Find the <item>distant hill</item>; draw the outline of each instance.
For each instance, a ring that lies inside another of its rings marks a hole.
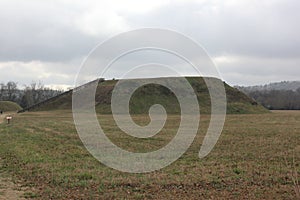
[[[239,89],[244,92],[257,91],[263,91],[280,90],[288,90],[295,91],[300,88],[300,81],[284,81],[280,82],[277,82],[263,85],[249,86],[245,87],[241,86],[234,86]]]
[[[163,105],[168,113],[173,114],[180,113],[180,108],[177,100],[174,94],[166,88],[162,86],[154,84],[149,84],[137,89],[131,98],[130,105],[130,112],[133,114],[147,113],[151,105],[155,104],[159,104]],[[269,111],[237,89],[232,87],[225,83],[224,83],[227,96],[227,113],[265,113]],[[117,80],[107,80],[99,83],[97,90],[95,99],[96,101],[96,111],[103,114],[107,114],[111,113],[111,109],[110,105],[112,92]],[[22,111],[42,111],[62,109],[72,109],[72,90],[69,91],[31,107],[25,109]],[[187,79],[195,91],[199,101],[201,113],[210,113],[210,98],[209,93],[203,78],[199,77],[187,77]],[[171,78],[175,80],[177,78]]]
[[[256,86],[242,87],[236,86],[239,90],[243,92],[249,96],[254,99],[265,107],[269,109],[280,110],[300,110],[300,81],[281,81],[283,82],[271,83],[266,85]]]
[[[0,101],[0,110],[4,112],[13,111],[19,111],[23,109],[16,103],[9,101]]]

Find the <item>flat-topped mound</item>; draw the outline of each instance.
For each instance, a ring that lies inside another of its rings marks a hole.
[[[132,96],[130,102],[130,114],[144,114],[148,113],[150,107],[155,104],[161,104],[169,114],[180,114],[180,109],[179,104],[177,99],[173,92],[163,86],[155,84],[148,84],[137,89]],[[227,99],[227,114],[244,114],[265,113],[269,111],[252,99],[237,89],[232,87],[225,83],[224,83]],[[95,97],[96,107],[96,112],[103,114],[111,114],[111,98],[112,92],[118,80],[108,80],[99,82]],[[40,111],[57,110],[72,109],[72,90],[69,91],[48,100],[26,109],[23,111]],[[209,114],[211,109],[211,105],[209,92],[204,80],[202,77],[187,77],[187,79],[194,90],[199,102],[200,109],[202,114]],[[167,78],[176,81],[176,77],[172,78]]]

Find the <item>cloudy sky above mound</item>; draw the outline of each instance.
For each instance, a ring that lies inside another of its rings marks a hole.
[[[300,80],[300,11],[300,0],[226,0],[154,0],[150,1],[132,0],[96,0],[53,0],[49,1],[29,0],[0,0],[0,82],[15,81],[21,84],[28,84],[32,81],[40,80],[46,85],[65,87],[73,85],[75,77],[83,60],[95,46],[114,35],[127,31],[146,27],[165,28],[177,31],[191,37],[204,47],[217,65],[223,79],[227,82],[234,85],[253,85],[286,80]]]

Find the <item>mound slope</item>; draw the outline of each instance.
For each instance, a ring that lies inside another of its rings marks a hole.
[[[148,113],[150,106],[154,104],[162,104],[169,114],[176,114],[180,113],[180,109],[179,104],[174,94],[168,89],[162,86],[154,84],[148,84],[136,90],[132,96],[130,102],[130,112],[133,114],[137,114]],[[239,113],[244,114],[265,113],[269,111],[237,89],[232,87],[225,83],[224,83],[227,99],[227,114],[237,114]],[[108,80],[106,81],[99,81],[97,91],[95,97],[96,106],[96,111],[102,114],[111,114],[111,109],[110,105],[112,92],[117,81],[118,80]],[[57,110],[72,109],[72,89],[60,95],[25,109],[22,111],[40,111]],[[200,108],[202,114],[204,113],[209,114],[211,107],[209,92],[203,78],[199,77],[187,77],[187,79],[193,88],[198,99]],[[175,77],[170,79],[176,79]]]
[[[19,111],[23,109],[16,103],[9,101],[0,101],[0,110],[4,111],[2,112],[13,111]]]

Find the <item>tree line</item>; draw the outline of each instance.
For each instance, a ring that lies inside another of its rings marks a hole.
[[[243,92],[254,99],[265,107],[272,110],[300,110],[300,88],[299,88],[295,90],[249,90],[242,89]]]
[[[25,108],[48,99],[57,95],[63,92],[63,90],[55,90],[44,86],[44,84],[40,82],[32,82],[31,84],[27,85],[23,85],[22,89],[21,90],[18,84],[19,83],[12,81],[10,81],[6,83],[0,83],[0,101],[12,101],[18,103],[21,107]]]

